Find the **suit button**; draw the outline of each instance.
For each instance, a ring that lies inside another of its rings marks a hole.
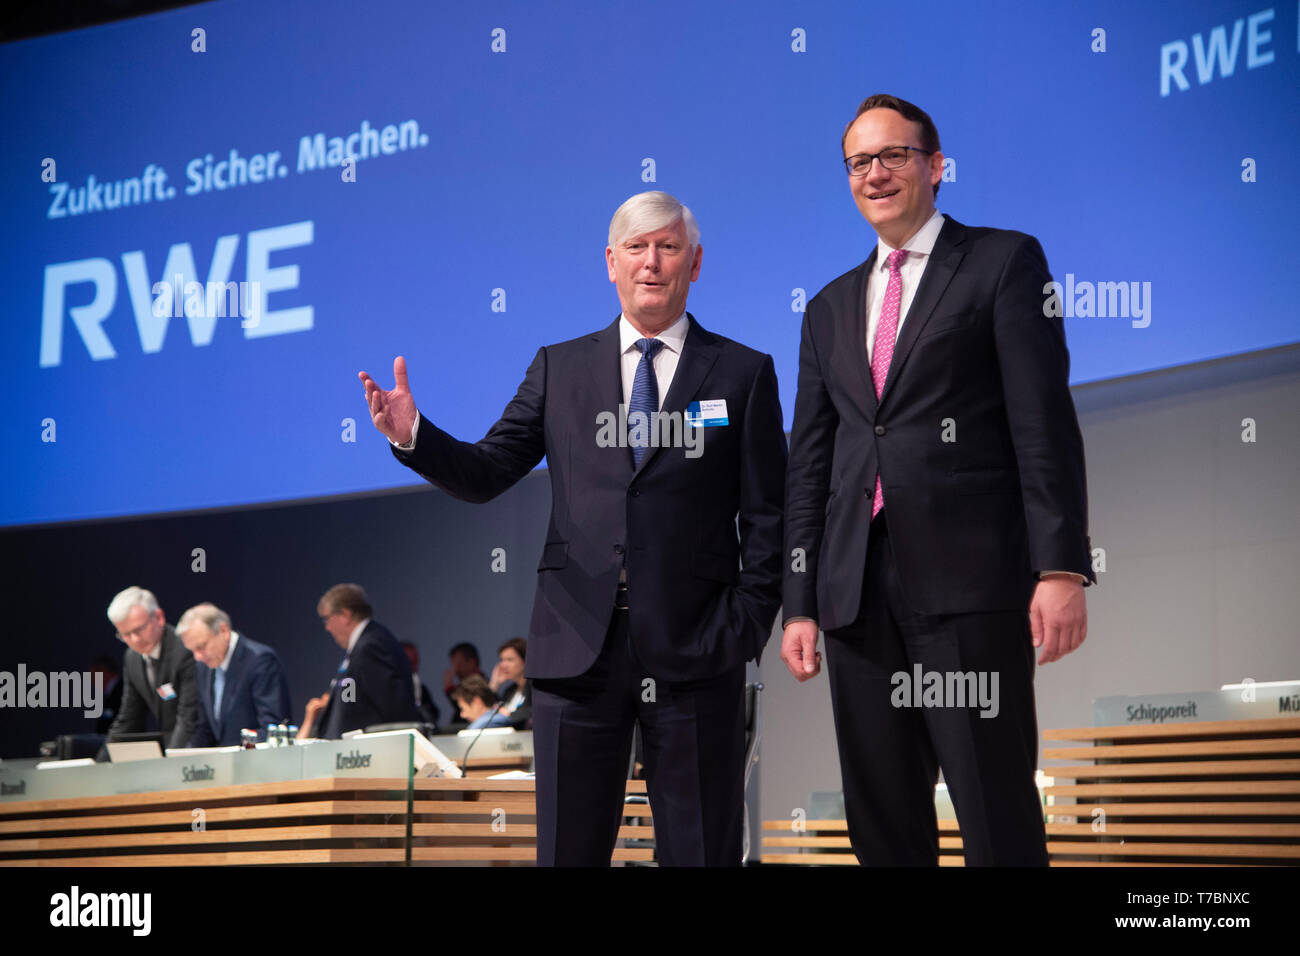
[[[638,497],[641,493],[639,489],[634,488],[629,491],[629,495],[632,497]]]
[[[624,546],[620,544],[615,544],[613,547],[614,552],[619,555],[624,554]]]
[[[874,433],[878,436],[882,436],[886,434],[886,430],[885,426],[881,425],[876,425],[874,428]]]

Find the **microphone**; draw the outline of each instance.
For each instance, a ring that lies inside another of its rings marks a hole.
[[[473,739],[463,755],[461,768],[463,776],[468,776],[467,770],[468,762],[468,757],[474,746],[482,736],[485,730],[489,728],[492,718],[501,708],[505,702],[504,699],[499,699],[496,705],[492,710],[488,720]]]

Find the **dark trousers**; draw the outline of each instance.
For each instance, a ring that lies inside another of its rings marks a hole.
[[[827,658],[850,841],[863,865],[938,865],[938,834],[934,800],[941,767],[957,814],[966,865],[1047,865],[1043,811],[1034,781],[1038,739],[1033,687],[1034,655],[1027,611],[922,616],[909,610],[900,587],[883,510],[871,526],[861,614],[852,625],[826,633]],[[913,679],[917,662],[924,672],[954,673],[983,672],[991,692],[991,674],[997,673],[996,717],[982,717],[979,703],[952,706],[953,695],[944,696],[944,706],[899,706],[902,684],[893,679],[901,671]]]
[[[639,662],[629,635],[626,611],[616,611],[601,652],[591,669],[576,678],[533,680],[533,727],[536,769],[538,864],[545,866],[609,866],[621,820],[634,725],[639,722],[658,859],[661,865],[740,865],[742,855],[744,744],[744,666],[716,677],[682,683],[657,679]]]

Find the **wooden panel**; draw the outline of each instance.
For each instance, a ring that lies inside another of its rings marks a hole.
[[[1049,853],[1083,855],[1119,855],[1179,857],[1183,856],[1296,859],[1300,860],[1300,846],[1292,846],[1269,844],[1154,843],[1126,842],[1120,843],[1098,842],[1087,843],[1048,840]]]
[[[1263,760],[1244,759],[1225,761],[1110,763],[1099,765],[1086,765],[1054,767],[1044,771],[1055,778],[1080,779],[1088,778],[1138,776],[1145,777],[1168,776],[1187,776],[1293,774],[1300,774],[1300,759],[1285,759]]]
[[[333,778],[5,804],[0,819],[0,866],[158,866],[289,865],[349,863],[466,862],[532,863],[536,856],[535,787],[533,780],[421,779],[412,789],[426,799],[414,800],[405,778]],[[643,822],[619,828],[619,838],[643,844],[616,850],[614,861],[653,861],[653,828],[647,803],[627,804],[624,815]],[[503,833],[493,830],[491,815],[499,809],[529,822],[511,822]],[[192,830],[193,808],[204,808],[204,830]],[[629,781],[628,793],[644,795],[645,781]],[[408,847],[408,838],[421,844]]]
[[[404,823],[400,825],[326,825],[291,827],[212,829],[195,832],[190,830],[128,833],[70,837],[46,837],[0,841],[0,853],[40,852],[60,850],[113,848],[137,846],[190,846],[206,844],[356,839],[405,839],[406,828]]]
[[[206,823],[210,826],[214,824],[264,819],[325,816],[405,814],[405,801],[392,800],[388,801],[314,801],[205,808]],[[191,809],[140,813],[106,813],[62,816],[41,819],[0,820],[0,834],[50,832],[69,830],[120,829],[169,826],[189,829],[193,821]]]
[[[494,823],[470,823],[415,823],[412,827],[414,837],[464,837],[485,839],[490,841],[500,839],[527,839],[536,840],[536,826],[532,824],[501,824],[498,829],[494,829]],[[643,826],[621,826],[618,832],[619,839],[629,839],[648,840],[654,837],[653,827]]]
[[[1300,732],[1300,717],[1208,722],[1176,723],[1156,725],[1091,727],[1087,728],[1049,729],[1042,732],[1042,739],[1079,741],[1110,740],[1158,739],[1236,735],[1247,736],[1265,736]]]
[[[1088,796],[1106,794],[1121,796],[1232,795],[1248,796],[1265,795],[1300,795],[1300,780],[1263,780],[1241,781],[1228,779],[1216,781],[1149,782],[1135,783],[1110,782],[1091,784],[1051,785],[1044,788],[1042,792],[1054,796]]]
[[[227,800],[247,801],[257,797],[277,797],[321,793],[346,793],[365,790],[400,791],[405,794],[408,782],[403,778],[324,778],[319,779],[261,784],[243,784],[219,787],[87,797],[0,803],[0,816],[43,815],[67,811],[121,807],[131,808],[153,805],[186,805],[190,807],[203,806]]]
[[[1062,823],[1048,823],[1045,828],[1048,835],[1075,835],[1090,837],[1139,835],[1152,836],[1198,836],[1210,838],[1227,836],[1244,837],[1264,837],[1295,840],[1300,837],[1300,824],[1286,823],[1225,823],[1218,821],[1199,823],[1115,823],[1108,820],[1103,831],[1093,831],[1091,823],[1066,824]]]
[[[301,850],[270,850],[239,852],[223,852],[188,854],[147,854],[123,856],[75,857],[30,860],[5,861],[4,866],[80,866],[130,867],[264,865],[395,863],[405,863],[405,849],[376,849],[324,848]]]
[[[414,847],[411,852],[413,861],[424,862],[494,861],[499,862],[509,861],[528,862],[536,860],[536,852],[534,847]],[[615,861],[653,861],[654,850],[646,848],[617,848],[611,858]]]
[[[1229,754],[1300,753],[1300,737],[1280,737],[1278,738],[1208,740],[1188,742],[1169,742],[1150,744],[1080,746],[1043,750],[1042,756],[1044,760],[1105,759],[1116,759],[1142,757],[1209,756]],[[1055,768],[1045,766],[1043,771],[1050,776]]]
[[[1053,804],[1046,807],[1046,815],[1050,818],[1054,816],[1077,816],[1090,817],[1093,810],[1100,808],[1110,817],[1157,816],[1238,816],[1291,815],[1300,816],[1300,802],[1262,801],[1239,801],[1232,802],[1081,803],[1077,804]]]

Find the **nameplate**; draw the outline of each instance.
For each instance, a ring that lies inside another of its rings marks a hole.
[[[1300,717],[1300,681],[1259,683],[1244,682],[1227,689],[1133,696],[1115,696],[1096,698],[1093,704],[1094,726],[1130,726],[1194,722]]]

